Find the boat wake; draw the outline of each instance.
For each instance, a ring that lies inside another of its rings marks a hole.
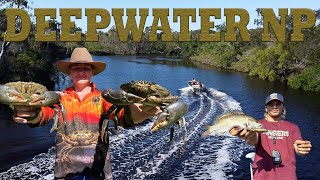
[[[218,137],[210,136],[205,139],[201,139],[201,134],[204,130],[205,125],[212,124],[216,116],[229,111],[242,111],[240,104],[230,96],[225,93],[212,88],[207,88],[207,91],[197,95],[193,94],[187,87],[180,89],[182,101],[189,103],[189,110],[185,117],[187,122],[184,127],[180,129],[176,126],[175,129],[173,143],[169,145],[169,129],[163,129],[153,133],[150,130],[154,120],[151,120],[144,124],[133,129],[120,129],[118,134],[110,133],[110,147],[112,163],[113,175],[115,179],[232,179],[232,174],[236,171],[237,165],[244,151],[251,148],[238,138],[221,136]],[[0,179],[53,179],[54,153],[54,146],[48,152],[35,156],[31,162],[26,163],[13,167],[6,172],[0,173]],[[185,148],[183,138],[186,142]]]

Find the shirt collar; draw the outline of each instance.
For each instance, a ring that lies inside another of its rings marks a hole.
[[[74,88],[74,86],[72,86],[68,88],[63,91],[65,93],[72,94],[70,93],[75,93]],[[96,90],[96,86],[92,81],[90,84],[91,88],[91,92],[94,92]]]

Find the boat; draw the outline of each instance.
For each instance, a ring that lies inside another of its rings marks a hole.
[[[205,88],[204,84],[198,82],[192,83],[194,82],[190,81],[187,83],[191,91],[196,94],[200,94],[205,91],[206,91],[206,86]]]
[[[253,163],[255,155],[255,152],[251,152],[247,154],[246,155],[245,157],[251,160],[250,165],[250,170],[251,180],[253,180]]]

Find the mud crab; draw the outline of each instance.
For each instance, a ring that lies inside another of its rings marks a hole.
[[[116,105],[128,105],[134,103],[140,103],[146,105],[153,106],[157,106],[164,107],[178,100],[180,98],[177,96],[173,96],[169,90],[153,82],[145,81],[131,81],[129,82],[121,85],[120,87],[121,91],[116,91],[109,89],[105,90],[102,95],[104,99],[105,99],[109,102]]]
[[[3,85],[0,85],[0,103],[5,104],[12,106],[32,106],[36,107],[45,106],[50,106],[54,104],[59,102],[59,94],[54,91],[48,91],[46,87],[40,84],[33,82],[25,82],[20,81],[16,82],[10,82]]]
[[[184,125],[184,116],[188,110],[188,104],[184,102],[178,102],[179,96],[173,96],[169,90],[165,88],[154,82],[144,81],[131,81],[120,86],[121,91],[117,91],[109,89],[103,91],[102,96],[105,100],[115,105],[120,107],[134,103],[139,103],[150,106],[159,106],[163,112],[159,114],[156,120],[151,129],[151,131],[156,131],[170,126],[176,123],[181,127]],[[170,139],[170,143],[173,135],[173,130],[171,130]]]

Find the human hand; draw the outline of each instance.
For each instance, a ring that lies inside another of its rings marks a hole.
[[[35,107],[25,106],[14,106],[13,112],[14,110],[13,120],[18,123],[30,123],[34,124],[39,122],[39,118],[38,118],[34,116],[38,116],[38,114],[39,108]],[[28,120],[31,119],[33,120]]]
[[[147,115],[148,117],[149,115],[148,119],[149,118],[158,114],[162,112],[163,111],[159,108],[161,107],[155,106],[150,106],[141,104],[140,106],[139,104],[139,107],[143,113]]]
[[[310,141],[300,140],[296,140],[293,145],[294,145],[295,150],[298,155],[303,156],[308,155],[311,150],[312,146]]]
[[[129,105],[129,106],[131,113],[131,115],[132,119],[135,124],[139,123],[145,120],[162,112],[160,108],[161,107],[153,106],[149,106],[138,103],[136,103]]]
[[[248,130],[244,128],[245,129],[243,129],[238,126],[236,126],[232,128],[229,132],[230,134],[234,136],[238,136],[240,138],[245,139],[246,143],[250,144],[251,145],[256,145],[258,142],[259,136],[257,132],[251,131]]]

